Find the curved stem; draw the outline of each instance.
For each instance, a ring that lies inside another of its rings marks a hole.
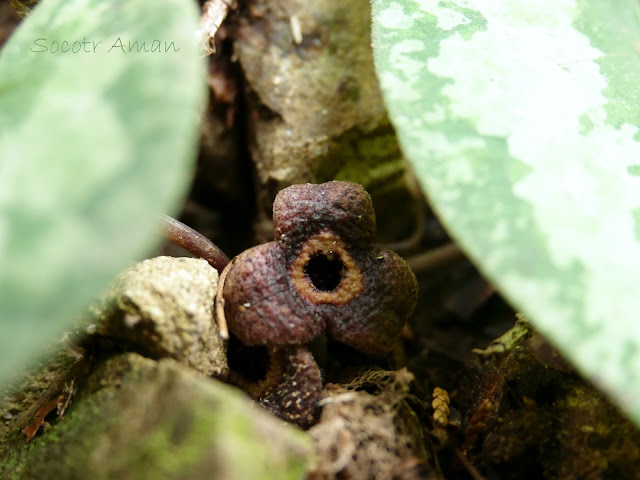
[[[179,221],[169,216],[164,215],[163,226],[163,233],[165,238],[183,248],[196,257],[204,259],[220,273],[229,263],[229,259],[226,254],[210,240],[198,232]]]
[[[220,274],[215,298],[215,315],[220,337],[225,340],[229,339],[229,333],[224,309],[225,303],[223,293],[226,277],[229,271],[229,268],[225,268]]]
[[[406,258],[406,261],[417,276],[431,272],[445,266],[453,264],[465,259],[464,254],[457,245],[451,242],[442,246],[431,249],[417,255]]]

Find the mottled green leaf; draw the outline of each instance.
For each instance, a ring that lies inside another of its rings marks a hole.
[[[563,1],[373,0],[374,46],[376,65],[390,114],[404,148],[438,214],[453,236],[515,307],[522,310],[582,371],[604,388],[640,423],[640,369],[639,284],[635,279],[640,266],[640,4],[635,0],[618,0],[611,2]]]
[[[159,213],[175,209],[188,184],[194,156],[198,121],[204,98],[204,65],[194,42],[198,15],[196,3],[189,0],[42,0],[0,51],[0,381],[5,379],[41,346],[62,334],[82,307],[127,263],[144,255],[158,240]]]

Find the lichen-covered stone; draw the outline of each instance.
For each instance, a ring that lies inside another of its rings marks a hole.
[[[302,479],[311,457],[311,443],[304,433],[275,419],[259,409],[243,394],[234,388],[203,376],[169,359],[154,361],[130,352],[111,359],[97,367],[65,416],[57,421],[47,432],[35,438],[28,448],[22,443],[0,460],[0,477],[14,479],[56,478],[101,480],[186,479],[195,480],[217,478],[228,480],[265,479]]]
[[[89,331],[110,337],[128,344],[135,350],[155,358],[170,357],[207,375],[225,378],[228,372],[225,342],[220,338],[214,316],[214,300],[219,274],[205,260],[188,258],[156,257],[139,263],[121,274],[115,284],[98,305],[92,308],[94,316],[84,328]]]

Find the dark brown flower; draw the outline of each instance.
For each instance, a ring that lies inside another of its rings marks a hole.
[[[322,386],[320,372],[310,352],[301,345],[312,340],[324,331],[336,340],[364,353],[380,355],[388,352],[398,339],[406,319],[415,306],[418,288],[416,278],[404,260],[393,252],[372,245],[375,232],[375,215],[369,194],[359,184],[334,181],[319,185],[297,185],[286,188],[277,195],[274,205],[274,226],[276,241],[254,247],[234,258],[221,275],[221,284],[218,297],[230,330],[244,345],[263,345],[269,347],[269,364],[265,378],[257,382],[237,382],[258,402],[278,416],[306,428],[314,422],[318,414],[317,402]]]
[[[246,345],[276,346],[306,343],[325,331],[336,340],[366,354],[386,354],[398,339],[406,319],[414,308],[417,296],[417,280],[404,260],[393,252],[372,245],[375,229],[375,215],[369,194],[360,185],[349,182],[332,181],[324,184],[294,185],[281,191],[274,201],[274,226],[276,241],[255,247],[236,257],[229,266],[223,289],[225,317],[231,331]]]
[[[317,418],[319,411],[317,402],[322,390],[322,380],[319,368],[310,352],[303,346],[294,345],[283,347],[270,347],[268,353],[268,367],[264,378],[258,381],[248,381],[239,375],[232,375],[232,381],[244,390],[265,408],[277,416],[304,428],[311,426]]]

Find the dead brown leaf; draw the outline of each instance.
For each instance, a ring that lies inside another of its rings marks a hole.
[[[22,431],[27,437],[27,443],[31,441],[35,436],[37,432],[44,423],[45,422],[45,418],[50,412],[58,407],[59,400],[64,398],[64,395],[58,395],[37,411],[34,420],[26,427]]]

